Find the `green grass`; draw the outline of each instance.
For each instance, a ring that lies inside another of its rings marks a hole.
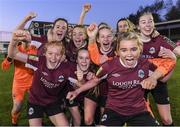
[[[171,108],[171,112],[174,124],[177,126],[180,126],[180,59],[178,59],[177,62],[175,70],[172,76],[168,82],[168,90],[170,98]],[[150,100],[153,106],[152,105],[153,111],[153,112],[155,115],[155,117],[159,120],[157,121],[161,121],[159,117],[159,115],[153,100],[152,101],[152,97],[151,96],[151,100]]]
[[[9,126],[11,125],[10,114],[12,106],[11,90],[13,74],[13,67],[11,67],[10,70],[5,72],[0,69],[0,126]],[[174,73],[170,80],[169,79],[168,84],[170,99],[171,103],[172,115],[174,122],[176,126],[180,126],[180,58],[177,62],[176,68]],[[19,122],[19,125],[28,125],[28,121],[26,115],[26,106],[27,98],[24,102],[24,103],[22,111]],[[159,118],[157,111],[155,106],[153,104],[153,111],[157,119],[160,121]],[[45,120],[45,124],[47,125],[51,125],[49,121],[46,118]],[[2,61],[3,56],[0,56],[0,64]],[[153,103],[152,99],[151,100]]]

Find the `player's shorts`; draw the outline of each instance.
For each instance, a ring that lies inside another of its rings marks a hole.
[[[94,94],[89,92],[85,97],[93,101],[98,105],[101,107],[105,107],[106,102],[107,98],[106,96],[97,96]]]
[[[66,106],[69,107],[79,106],[79,103],[76,98],[72,100],[70,100],[66,99],[65,102],[66,102]]]
[[[29,102],[28,103],[28,107],[27,105],[28,109],[27,107],[28,113],[27,113],[28,115],[28,119],[39,118],[43,118],[44,113],[48,114],[46,115],[48,116],[52,116],[57,114],[62,113],[64,112],[64,108],[63,104],[59,101],[52,103],[45,106],[44,106],[33,104]]]
[[[105,107],[107,98],[107,96],[99,96],[98,99],[98,105],[101,107]]]
[[[145,93],[145,97],[147,100],[148,96],[148,94],[150,91],[154,99],[157,104],[170,104],[169,99],[168,91],[167,87],[167,83],[165,83],[158,81],[157,85],[154,89],[150,90],[146,90]]]
[[[149,112],[144,112],[137,114],[129,116],[125,116],[118,113],[110,109],[105,109],[104,114],[102,116],[100,125],[109,126],[122,126],[126,123],[129,126],[158,126],[158,124],[156,120],[151,116]]]
[[[17,102],[23,101],[25,93],[28,91],[29,91],[30,86],[26,87],[22,87],[14,86],[13,84],[12,92],[12,96],[13,100],[19,101]]]
[[[97,95],[91,91],[89,91],[86,95],[85,97],[95,102],[96,103],[98,103],[98,95]]]

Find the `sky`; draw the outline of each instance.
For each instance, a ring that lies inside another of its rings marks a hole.
[[[69,23],[78,23],[80,14],[83,6],[86,2],[91,4],[91,9],[87,14],[84,20],[84,24],[89,24],[94,22],[96,23],[105,22],[112,26],[114,29],[118,20],[118,19],[129,16],[129,14],[134,13],[138,10],[140,6],[145,6],[153,4],[156,0],[0,0],[0,31],[13,31],[13,30],[16,26],[23,18],[25,16],[30,12],[36,12],[38,16],[33,20],[39,21],[43,21],[52,22],[57,18],[61,17],[67,19]],[[28,23],[26,27],[29,25]],[[175,1],[177,0],[172,0]]]

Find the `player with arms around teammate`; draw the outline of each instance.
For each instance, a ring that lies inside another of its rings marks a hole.
[[[158,125],[155,120],[150,114],[147,110],[144,97],[144,89],[153,89],[156,85],[158,79],[162,77],[170,71],[174,66],[174,61],[170,59],[158,59],[159,62],[154,63],[140,57],[142,50],[142,44],[137,34],[133,32],[127,32],[118,37],[117,53],[118,57],[115,58],[111,61],[106,62],[108,63],[103,64],[97,73],[97,77],[91,80],[81,87],[73,92],[69,92],[67,96],[68,99],[74,99],[77,95],[83,91],[93,87],[97,85],[100,80],[106,76],[106,80],[108,81],[108,95],[104,114],[101,120],[101,125],[108,126],[121,126],[125,123],[130,126],[152,126]],[[164,67],[163,72],[161,67],[167,60],[172,62],[170,66]],[[149,77],[149,71],[154,71]]]
[[[74,70],[73,66],[68,62],[62,62],[61,59],[64,54],[65,50],[63,44],[58,42],[54,42],[46,43],[45,48],[45,52],[44,56],[40,56],[38,57],[34,55],[28,55],[20,52],[15,48],[17,44],[20,40],[26,40],[30,35],[21,30],[18,30],[13,33],[12,41],[11,41],[9,46],[8,49],[8,57],[30,64],[36,68],[33,79],[32,84],[32,86],[29,92],[28,103],[28,114],[29,122],[30,126],[41,126],[42,122],[43,114],[47,114],[52,123],[57,126],[63,125],[64,126],[68,126],[69,124],[66,117],[64,113],[64,110],[62,106],[63,104],[64,97],[66,94],[65,92],[68,86],[66,85],[67,83],[68,78]]]

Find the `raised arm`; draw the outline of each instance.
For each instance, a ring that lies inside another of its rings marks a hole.
[[[90,55],[90,57],[93,63],[97,64],[95,65],[100,65],[100,61],[101,55],[98,48],[96,41],[96,37],[98,30],[98,28],[96,24],[95,23],[91,24],[87,29],[87,33],[89,38],[88,46],[88,50]]]
[[[33,12],[30,12],[29,14],[24,17],[22,21],[18,24],[15,30],[23,30],[24,29],[26,24],[27,24],[27,22],[31,20],[37,16],[37,14]]]
[[[25,63],[27,62],[28,55],[20,52],[17,50],[17,47],[18,43],[22,41],[25,42],[29,43],[30,40],[31,42],[31,37],[29,32],[28,31],[20,30],[15,30],[17,31],[13,32],[12,38],[8,47],[8,58],[15,59]]]
[[[84,18],[86,14],[91,8],[91,4],[87,3],[83,6],[83,7],[82,11],[80,15],[80,19],[79,20],[78,25],[83,25],[84,19]]]

